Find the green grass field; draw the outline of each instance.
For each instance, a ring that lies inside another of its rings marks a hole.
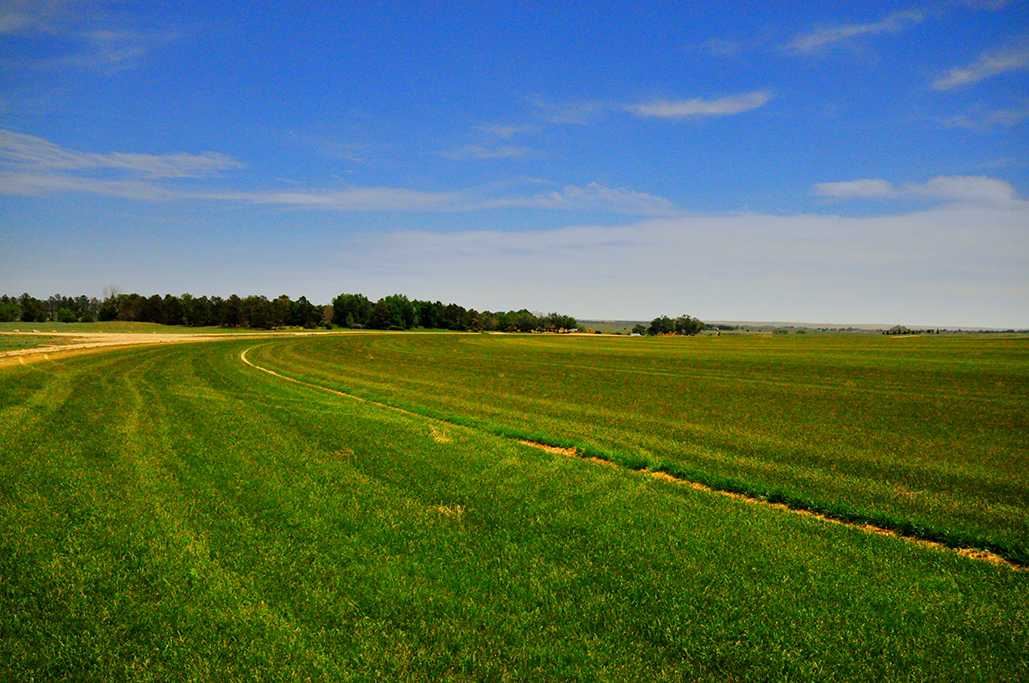
[[[522,446],[508,434],[589,447],[628,466],[649,464],[829,506],[923,526],[927,533],[979,538],[1016,557],[1026,549],[1026,430],[1029,342],[1022,338],[715,337],[684,340],[537,336],[372,334],[221,342],[130,349],[0,370],[0,679],[242,678],[705,679],[745,678],[1025,680],[1029,674],[1029,574],[670,484],[624,467],[607,467]],[[406,414],[284,381],[240,362],[245,349],[250,360],[277,372],[425,413]]]
[[[252,354],[254,361],[281,373],[504,434],[513,434],[561,445],[568,445],[633,466],[659,467],[690,479],[759,495],[952,543],[990,548],[1025,564],[1029,551],[1029,337],[972,336],[891,338],[871,335],[736,336],[648,339],[474,335],[422,338],[395,336],[380,338],[336,337],[260,346]]]

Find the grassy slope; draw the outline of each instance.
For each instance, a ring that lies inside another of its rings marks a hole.
[[[239,364],[243,341],[134,350],[0,371],[0,678],[230,677],[431,677],[596,677],[638,680],[656,677],[959,678],[1023,679],[1029,674],[1026,575],[911,545],[683,489],[632,473],[554,456],[475,430],[436,424],[445,444],[432,437],[431,422],[291,385]]]
[[[30,348],[41,346],[66,344],[78,341],[76,337],[69,337],[59,336],[53,337],[30,335],[32,336],[10,335],[5,335],[0,330],[0,352],[14,350]]]
[[[573,443],[625,462],[660,464],[690,478],[779,498],[857,518],[864,518],[952,542],[992,547],[1024,562],[1029,560],[1029,460],[1024,443],[1029,430],[1029,338],[981,336],[895,339],[864,335],[737,336],[650,339],[472,335],[420,339],[397,336],[301,340],[259,346],[252,359],[282,372],[436,414],[474,422],[500,433],[522,433],[555,443]]]

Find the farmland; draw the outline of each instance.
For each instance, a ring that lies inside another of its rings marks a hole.
[[[441,676],[472,678],[940,678],[1023,679],[1029,674],[1026,572],[703,492],[648,476],[647,469],[943,541],[989,549],[1023,564],[1027,555],[1029,340],[1019,337],[971,336],[889,339],[875,336],[703,337],[689,339],[408,333],[302,336],[125,349],[0,370],[0,678],[422,678]],[[598,463],[530,447],[520,439],[576,448]]]

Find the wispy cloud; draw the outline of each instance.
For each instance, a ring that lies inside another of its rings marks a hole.
[[[523,158],[531,154],[532,150],[527,147],[512,145],[477,145],[464,146],[442,152],[441,155],[447,158],[458,160],[489,160]]]
[[[477,130],[491,136],[502,139],[509,139],[517,135],[534,131],[536,126],[525,124],[486,124],[477,127]]]
[[[74,3],[64,0],[4,0],[0,5],[0,34],[53,33],[64,27]]]
[[[348,212],[465,212],[510,209],[590,211],[643,215],[669,214],[675,210],[670,201],[654,195],[594,182],[583,185],[569,185],[557,190],[527,194],[498,194],[498,188],[430,191],[388,186],[301,187],[243,190],[196,186],[197,178],[209,178],[244,167],[241,162],[217,152],[158,154],[116,152],[98,153],[68,149],[39,137],[0,129],[0,195],[43,196],[66,193],[89,194],[141,201],[210,201]],[[183,186],[183,179],[194,179]]]
[[[155,178],[197,177],[210,175],[226,170],[240,168],[242,164],[229,156],[215,152],[159,154],[148,154],[117,152],[105,153],[89,153],[65,148],[39,137],[0,129],[0,165],[17,167],[23,170],[60,170],[65,171],[108,170]]]
[[[1005,8],[1010,4],[1010,0],[959,0],[959,3],[969,8],[979,10],[998,11]]]
[[[535,110],[535,114],[538,119],[546,123],[564,125],[584,125],[591,122],[598,116],[613,108],[611,104],[595,100],[583,100],[563,102],[554,102],[541,97],[533,97],[528,100]]]
[[[729,96],[709,99],[701,98],[694,98],[678,100],[669,100],[665,99],[639,103],[625,108],[638,117],[668,119],[679,119],[727,116],[738,114],[762,107],[771,100],[771,92],[761,90]]]
[[[624,213],[657,215],[673,213],[675,209],[673,204],[665,198],[624,188],[614,188],[595,182],[582,186],[569,185],[558,190],[520,197],[508,197],[488,199],[481,203],[483,208],[522,208],[596,211],[600,210]]]
[[[810,53],[830,47],[858,37],[899,32],[919,23],[926,17],[921,10],[907,10],[894,12],[877,21],[872,22],[844,24],[819,28],[796,36],[785,46],[788,51],[795,53]]]
[[[977,83],[986,79],[1011,71],[1023,70],[1029,68],[1029,40],[1022,40],[1019,44],[1011,47],[985,52],[974,62],[966,66],[951,69],[941,75],[933,81],[932,87],[937,90],[948,90]]]
[[[8,68],[51,69],[79,69],[113,73],[138,66],[149,52],[178,38],[180,33],[170,30],[146,31],[130,30],[112,21],[98,10],[104,3],[86,3],[69,0],[0,0],[0,35],[16,35],[32,38],[45,38],[59,36],[66,51],[62,54],[36,58],[5,58],[2,63]]]
[[[984,176],[938,176],[921,183],[908,183],[897,185],[883,179],[861,179],[838,182],[825,182],[814,185],[813,192],[818,196],[842,200],[861,199],[890,200],[917,199],[980,204],[1010,204],[1018,201],[1017,194],[1011,184],[1003,180]]]
[[[1022,107],[975,112],[956,116],[944,120],[944,125],[948,127],[966,128],[973,130],[986,130],[998,127],[1013,127],[1019,125],[1029,118],[1029,104]]]
[[[696,46],[699,49],[715,57],[728,58],[739,56],[744,51],[746,46],[743,41],[719,38],[712,38]]]

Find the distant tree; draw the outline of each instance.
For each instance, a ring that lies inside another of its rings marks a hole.
[[[118,318],[118,304],[116,296],[111,296],[104,299],[100,305],[98,315],[99,320],[104,321],[111,321]]]
[[[414,306],[407,296],[400,294],[393,294],[382,299],[391,310],[391,318],[394,322],[395,326],[401,329],[409,329],[415,326],[416,322],[416,311]]]
[[[144,322],[158,323],[162,323],[164,319],[163,312],[163,298],[159,295],[155,294],[145,299],[143,304],[139,319]]]
[[[69,308],[63,307],[57,310],[56,318],[57,322],[66,323],[76,322],[77,320],[74,312]]]
[[[632,334],[644,335],[648,334],[648,329],[646,325],[640,324],[636,324],[632,329]]]
[[[292,311],[292,302],[288,296],[283,294],[270,302],[269,309],[269,325],[273,328],[281,327],[290,323],[290,319]]]
[[[648,329],[648,334],[653,335],[670,334],[675,332],[675,325],[673,320],[667,316],[660,316],[652,320]]]
[[[251,295],[244,298],[241,303],[241,325],[247,327],[265,329],[271,329],[273,325],[272,317],[271,304],[264,296]]]
[[[162,302],[162,323],[170,325],[179,325],[183,324],[183,311],[180,299],[176,296],[167,293]]]
[[[676,334],[691,336],[699,333],[704,327],[704,323],[699,320],[688,315],[683,315],[675,319],[674,327]]]
[[[123,321],[139,321],[143,320],[143,313],[147,299],[138,294],[133,293],[131,294],[119,294],[117,297],[117,319]]]
[[[332,302],[333,314],[332,322],[338,326],[353,327],[362,327],[367,326],[372,314],[373,305],[369,299],[361,294],[340,293]]]
[[[244,324],[243,313],[243,303],[241,298],[237,294],[232,294],[223,302],[221,318],[221,325],[229,327],[239,327]]]
[[[380,299],[374,306],[370,317],[367,323],[367,328],[384,330],[388,329],[401,329],[402,322],[399,317],[395,317],[395,311],[384,299]]]
[[[0,322],[14,322],[20,320],[21,316],[21,308],[17,301],[11,298],[5,296],[0,304]]]
[[[48,316],[46,305],[40,300],[24,292],[19,299],[19,304],[21,311],[21,322],[45,322]]]
[[[321,312],[318,308],[311,304],[305,296],[301,296],[293,305],[291,324],[302,327],[306,329],[313,329],[321,322]]]

